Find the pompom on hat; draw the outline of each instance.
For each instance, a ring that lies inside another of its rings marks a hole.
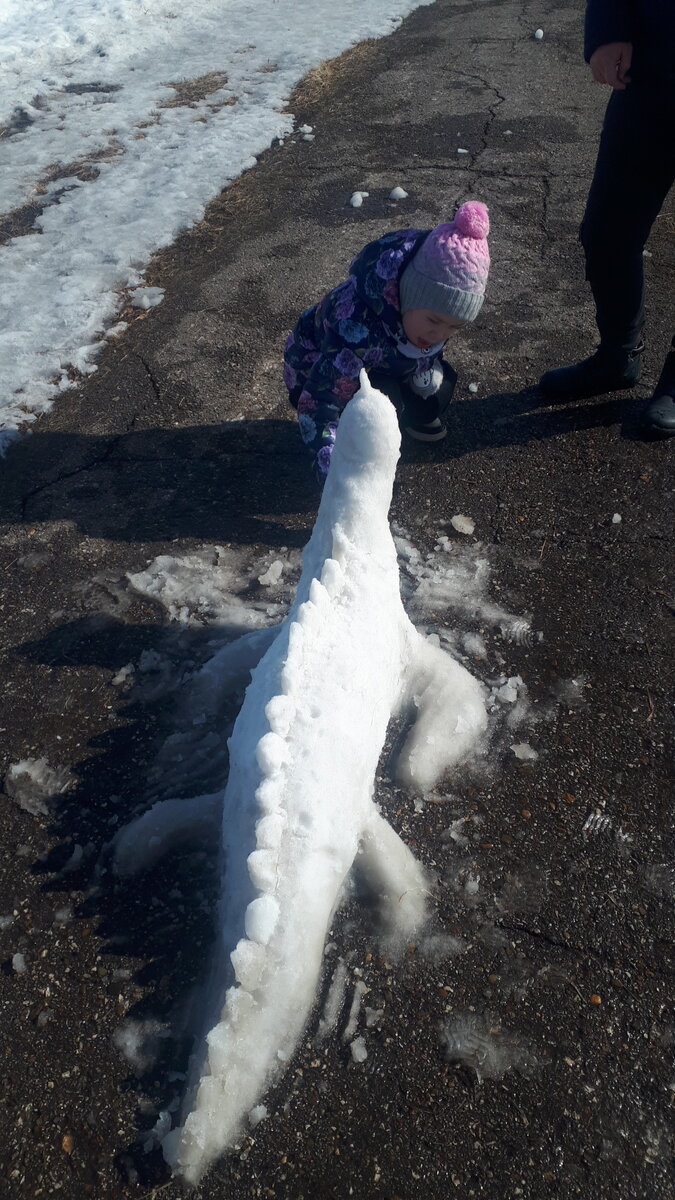
[[[405,268],[399,280],[399,292],[402,313],[415,309],[426,309],[468,322],[473,321],[482,307],[489,270],[490,258],[487,240],[490,226],[487,206],[478,201],[469,201],[459,208],[453,221],[438,226],[431,230],[412,260]]]

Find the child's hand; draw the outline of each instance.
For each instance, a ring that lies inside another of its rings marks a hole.
[[[631,82],[630,71],[632,60],[633,47],[631,43],[623,42],[612,42],[599,47],[590,58],[590,67],[596,82],[609,85],[615,90],[625,90],[626,86]]]

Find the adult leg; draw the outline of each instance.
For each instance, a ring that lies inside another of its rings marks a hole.
[[[644,323],[643,249],[652,225],[675,178],[675,101],[666,88],[633,86],[612,95],[608,104],[595,170],[580,234],[586,257],[586,273],[595,299],[600,346],[596,354],[574,366],[547,372],[540,381],[541,389],[553,399],[587,396],[634,386],[640,375],[641,334]]]
[[[614,92],[608,105],[595,172],[580,233],[586,256],[586,274],[596,302],[597,322],[603,348],[617,353],[634,351],[640,341],[645,319],[643,253],[652,226],[675,179],[675,104],[663,88],[632,86],[623,91]]]

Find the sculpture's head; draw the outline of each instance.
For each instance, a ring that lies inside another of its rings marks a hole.
[[[400,449],[401,437],[395,408],[389,399],[371,386],[366,371],[362,370],[360,376],[360,389],[346,407],[340,420],[329,476],[347,474],[351,477],[360,472],[374,473],[392,484]]]

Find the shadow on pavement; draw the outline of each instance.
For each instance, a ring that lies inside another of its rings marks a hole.
[[[62,433],[35,433],[14,449],[8,461],[8,489],[0,507],[0,520],[71,521],[87,536],[133,542],[165,541],[184,537],[303,546],[320,497],[293,421],[274,419],[175,429],[148,429],[111,437]],[[455,459],[479,450],[503,448],[556,437],[566,433],[625,422],[622,437],[635,437],[635,405],[626,396],[545,408],[536,386],[517,393],[506,392],[454,402],[449,411],[449,438],[433,446],[403,440],[402,462]],[[31,488],[31,477],[47,481]]]

